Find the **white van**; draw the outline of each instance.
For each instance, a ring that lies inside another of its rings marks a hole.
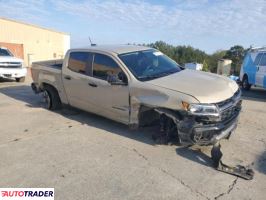
[[[248,90],[250,89],[252,85],[261,87],[266,88],[266,47],[261,47],[263,48],[253,48],[248,51],[244,59],[243,63],[241,67],[240,76],[240,81],[241,79],[243,89]]]

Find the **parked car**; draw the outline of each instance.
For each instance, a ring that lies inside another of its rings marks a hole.
[[[266,48],[251,48],[247,53],[242,64],[240,74],[240,78],[242,85],[243,89],[248,90],[250,89],[252,85],[255,86],[266,88]]]
[[[156,49],[146,47],[125,45],[127,46],[98,46],[82,49],[70,49],[63,60],[36,62],[32,64],[32,75],[33,79],[32,88],[36,93],[42,92],[48,109],[54,110],[60,108],[61,104],[65,104],[109,118],[135,128],[155,124],[160,124],[160,130],[167,135],[175,136],[183,144],[192,144],[207,145],[212,144],[224,138],[229,138],[230,134],[235,130],[241,108],[241,93],[237,84],[233,81],[226,77],[214,74],[193,70],[182,69],[178,64]]]
[[[7,79],[13,78],[18,82],[24,82],[27,73],[27,69],[24,67],[24,63],[23,60],[15,57],[13,55],[8,49],[4,47],[0,47],[0,77],[5,78],[9,78]]]

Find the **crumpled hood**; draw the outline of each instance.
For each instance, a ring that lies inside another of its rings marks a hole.
[[[233,81],[226,77],[215,74],[198,71],[194,70],[190,70],[186,69],[177,73],[171,74],[171,75],[149,81],[147,83],[160,87],[184,93],[191,96],[195,97],[201,103],[215,103],[220,102],[229,98],[233,96],[233,95],[238,89],[238,85]]]
[[[0,56],[0,62],[21,62],[22,64],[23,60],[12,56],[11,56]]]

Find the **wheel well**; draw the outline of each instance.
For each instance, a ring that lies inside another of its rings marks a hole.
[[[139,110],[139,126],[147,126],[151,125],[160,119],[160,117],[159,113],[154,110],[154,108],[152,108],[145,106],[141,106]]]
[[[41,84],[41,88],[44,89],[45,87],[49,87],[52,88],[57,91],[57,89],[52,85],[48,83],[45,83],[45,82]]]
[[[61,101],[60,98],[58,91],[54,86],[48,83],[42,83],[42,87],[41,87],[43,91],[45,87],[49,87],[55,91],[53,92],[56,92],[58,96],[60,101]]]
[[[248,75],[246,73],[243,75],[243,79],[246,78],[248,78]]]
[[[145,106],[141,106],[139,110],[139,125],[142,126],[147,126],[151,125],[160,121],[161,117],[161,116],[165,116],[168,118],[170,118],[180,120],[182,119],[182,114],[177,111],[173,110],[160,108],[156,108]]]

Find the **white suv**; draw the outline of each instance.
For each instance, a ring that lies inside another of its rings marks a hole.
[[[27,69],[24,67],[24,63],[23,60],[15,57],[13,55],[8,49],[4,47],[0,47],[0,77],[5,78],[15,78],[17,82],[24,82],[27,73]]]

